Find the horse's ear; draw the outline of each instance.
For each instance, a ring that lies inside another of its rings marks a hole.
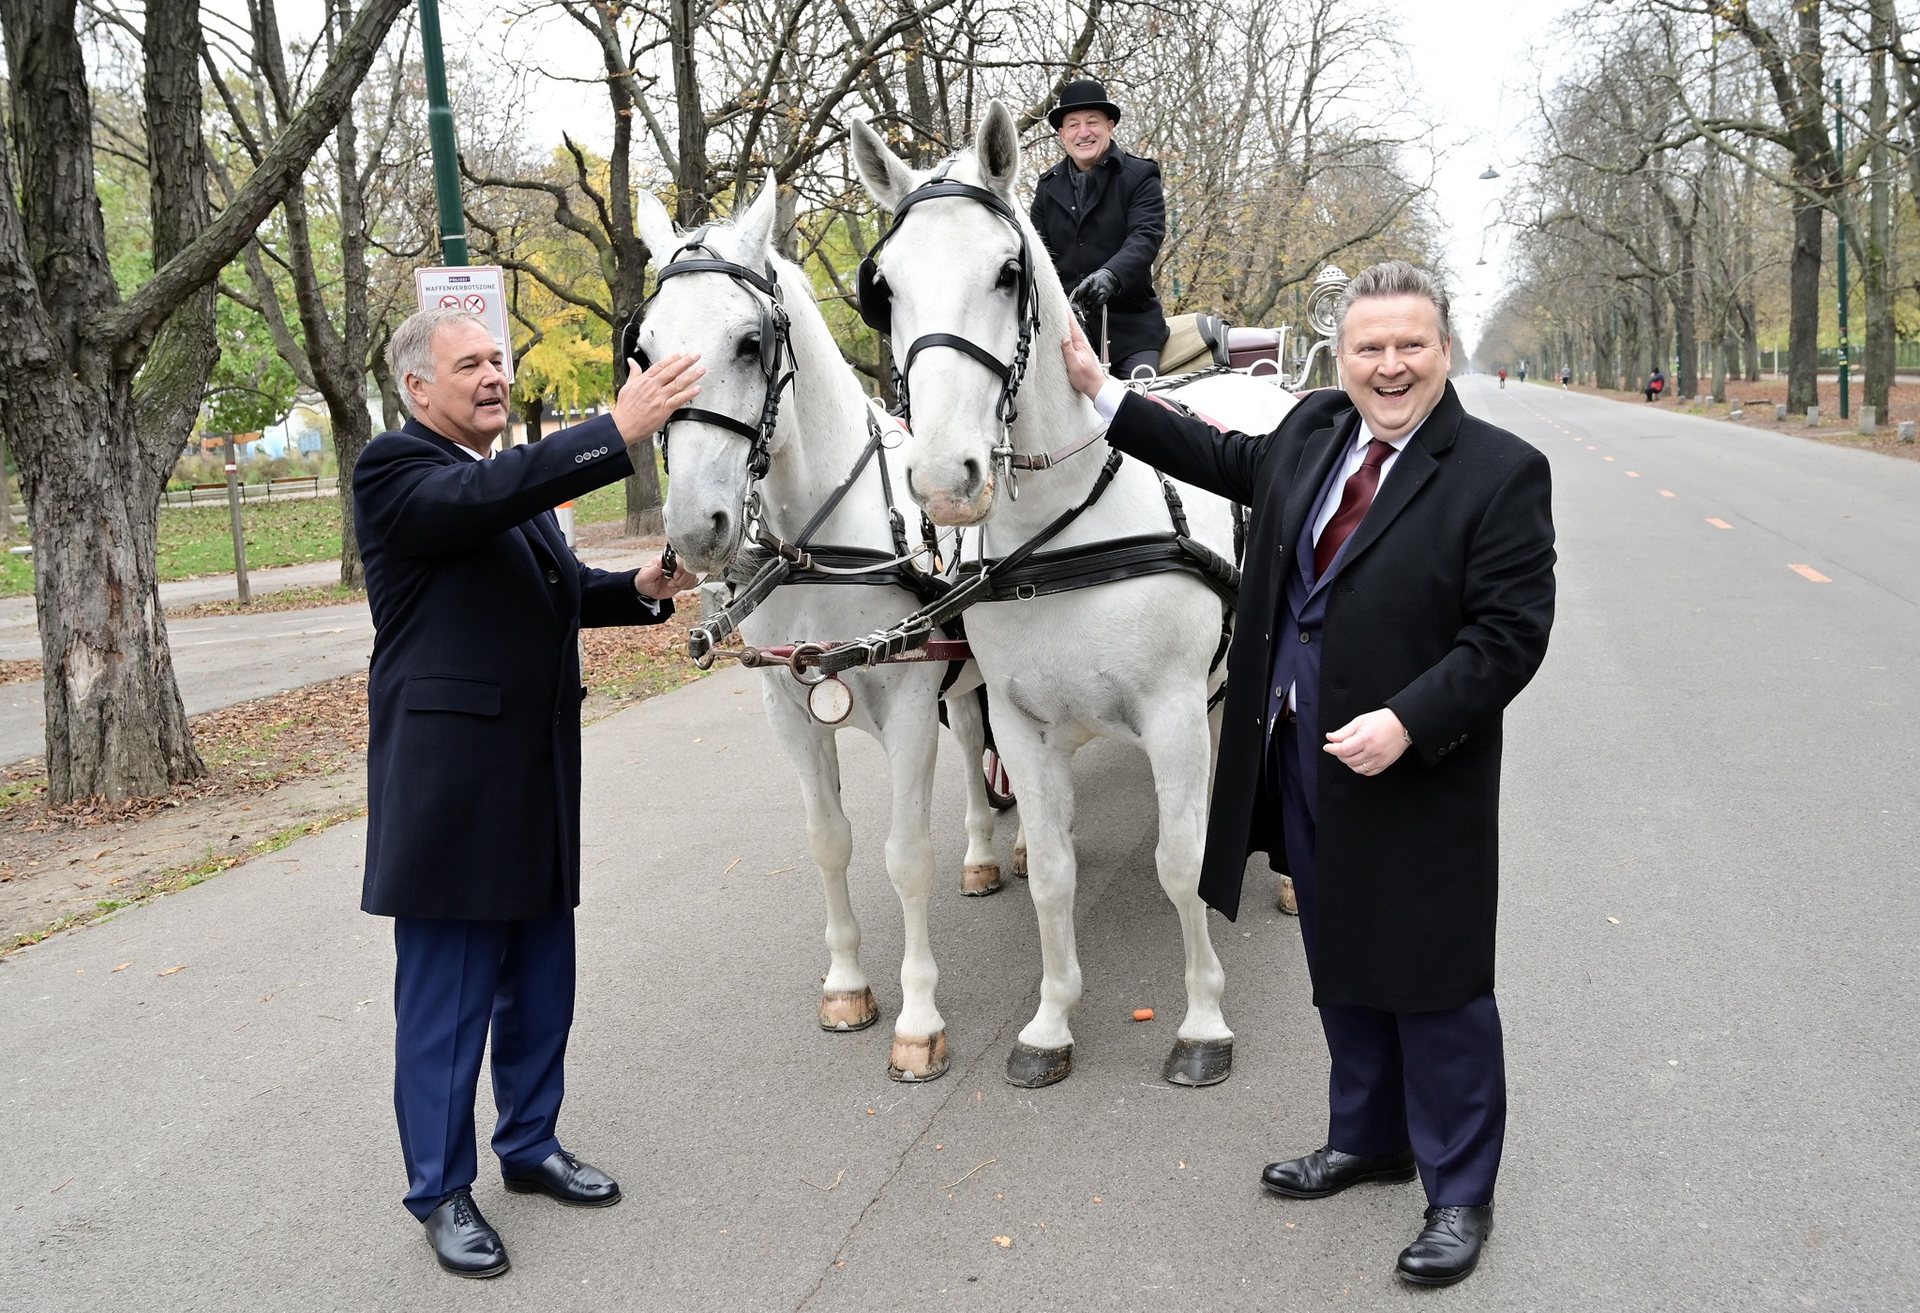
[[[634,216],[636,231],[647,247],[651,261],[657,266],[670,258],[678,245],[674,224],[663,204],[651,192],[641,189],[636,193]]]
[[[977,162],[985,184],[1004,197],[1011,197],[1021,164],[1018,134],[1012,112],[996,98],[991,103],[977,131],[975,146]]]
[[[768,251],[776,214],[778,183],[770,174],[755,201],[732,222],[739,240],[742,258],[763,257]]]
[[[855,165],[865,187],[880,205],[892,211],[913,188],[914,182],[911,170],[866,122],[856,119],[851,123]]]

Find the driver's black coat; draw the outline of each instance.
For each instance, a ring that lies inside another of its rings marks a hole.
[[[1066,158],[1039,177],[1029,216],[1068,292],[1093,271],[1103,267],[1115,273],[1121,287],[1107,305],[1110,360],[1119,361],[1136,352],[1161,349],[1169,332],[1152,280],[1152,267],[1166,233],[1165,204],[1159,166],[1151,159],[1129,154],[1115,144],[1085,178],[1085,205],[1077,209],[1070,171],[1077,167]],[[1088,334],[1098,349],[1099,318],[1096,312]]]

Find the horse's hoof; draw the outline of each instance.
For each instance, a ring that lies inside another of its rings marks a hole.
[[[964,895],[972,897],[989,895],[999,891],[1003,885],[999,863],[969,863],[964,866],[961,890]]]
[[[1276,902],[1277,910],[1288,917],[1298,917],[1299,913],[1296,889],[1290,876],[1282,875],[1280,879]]]
[[[1012,863],[1013,874],[1018,878],[1025,879],[1029,877],[1028,858],[1027,849],[1023,847],[1016,847],[1013,852]]]
[[[870,987],[855,991],[835,991],[823,993],[820,1004],[819,1023],[823,1030],[838,1032],[850,1032],[864,1029],[874,1024],[878,1019],[879,1011]]]
[[[1163,1078],[1170,1083],[1192,1087],[1207,1086],[1224,1081],[1231,1074],[1233,1041],[1230,1037],[1225,1039],[1199,1040],[1178,1039],[1163,1066]]]
[[[1017,1042],[1009,1055],[1006,1070],[1006,1079],[1010,1084],[1024,1088],[1040,1088],[1057,1083],[1069,1076],[1072,1066],[1072,1044],[1050,1050]]]
[[[943,1029],[928,1037],[895,1036],[891,1046],[888,1074],[891,1079],[905,1083],[916,1083],[934,1080],[945,1074],[949,1065],[949,1054],[946,1033]]]

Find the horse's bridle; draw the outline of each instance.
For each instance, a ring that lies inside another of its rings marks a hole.
[[[1014,498],[1018,493],[1010,472],[1017,464],[1011,440],[1011,430],[1018,414],[1017,395],[1029,362],[1033,340],[1039,328],[1038,300],[1034,294],[1032,257],[1024,228],[1005,201],[990,190],[945,177],[945,164],[939,173],[903,197],[893,212],[893,226],[860,264],[857,283],[858,303],[864,322],[891,337],[892,310],[890,293],[877,267],[878,256],[899,229],[901,220],[913,206],[929,199],[958,198],[970,199],[986,207],[1010,227],[1019,240],[1017,303],[1018,336],[1012,362],[1004,362],[980,345],[960,335],[941,332],[923,334],[911,343],[893,373],[903,416],[911,426],[911,403],[907,377],[919,353],[934,346],[958,350],[986,367],[1000,380],[1001,390],[995,413],[1001,427],[1001,439],[991,452]]]
[[[650,362],[638,345],[640,330],[650,305],[670,278],[699,273],[723,274],[750,292],[764,294],[766,302],[756,300],[760,313],[760,367],[766,387],[760,415],[756,424],[698,407],[683,407],[674,411],[660,431],[663,457],[667,459],[670,428],[676,422],[687,420],[711,424],[741,436],[749,442],[748,473],[755,483],[764,477],[769,466],[772,435],[777,423],[781,396],[796,374],[789,333],[789,319],[780,297],[775,270],[770,260],[763,273],[720,257],[704,240],[707,229],[704,225],[689,236],[659,269],[654,290],[627,322],[621,336],[620,357],[633,359],[644,369]],[[681,259],[689,251],[706,253],[702,258]]]

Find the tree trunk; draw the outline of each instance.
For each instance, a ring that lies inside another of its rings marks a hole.
[[[36,531],[35,596],[42,641],[50,800],[58,803],[98,795],[112,801],[161,793],[172,784],[206,774],[194,748],[175,680],[157,586],[158,493],[132,492],[155,484],[134,439],[131,396],[125,387],[113,387],[101,366],[61,397],[43,396],[24,406],[19,420],[60,457],[28,461],[27,504]],[[129,496],[102,499],[102,488],[127,489]]]
[[[1794,236],[1791,256],[1789,294],[1788,413],[1803,415],[1810,406],[1818,405],[1817,378],[1822,226],[1824,208],[1816,202],[1802,197],[1794,205]]]
[[[391,325],[383,327],[380,341],[370,353],[369,367],[375,381],[380,397],[383,431],[398,430],[406,420],[397,383],[387,362],[386,351],[391,338]]]
[[[8,470],[8,458],[5,434],[8,425],[4,415],[0,415],[0,545],[11,544],[14,535],[13,496]]]
[[[1680,239],[1680,268],[1673,281],[1674,326],[1678,356],[1672,388],[1676,397],[1690,400],[1697,397],[1699,389],[1699,370],[1695,274],[1693,266],[1694,239],[1690,226]]]
[[[1893,178],[1887,138],[1893,130],[1888,107],[1887,48],[1892,39],[1891,0],[1873,0],[1871,24],[1871,83],[1868,130],[1872,135],[1869,150],[1868,219],[1865,249],[1861,263],[1866,305],[1864,403],[1875,408],[1877,426],[1889,423],[1889,394],[1895,371],[1894,268],[1895,252],[1892,221]]]
[[[35,537],[35,593],[43,656],[50,801],[150,795],[205,771],[192,746],[172,667],[157,589],[157,534],[161,491],[187,434],[140,426],[141,412],[163,416],[188,404],[180,389],[212,356],[185,328],[196,312],[193,304],[301,171],[399,10],[401,0],[372,0],[344,55],[322,75],[302,114],[220,217],[198,230],[206,180],[199,132],[198,11],[189,0],[148,5],[147,93],[158,97],[147,125],[157,271],[124,302],[109,272],[105,229],[94,181],[91,105],[73,0],[0,0],[14,109],[12,151],[0,150],[0,372],[8,379],[10,438],[20,466]]]
[[[528,400],[523,407],[523,419],[526,443],[540,442],[543,436],[543,424],[545,405],[544,397],[537,396]]]
[[[71,4],[9,0],[0,7],[14,80],[14,129],[23,185],[16,190],[7,151],[0,148],[0,321],[7,324],[0,365],[8,369],[12,436],[33,531],[36,614],[41,634],[50,801],[151,795],[206,771],[193,748],[174,676],[157,589],[157,535],[160,492],[183,435],[138,430],[132,366],[85,332],[88,311],[118,299],[106,266],[105,234],[91,168],[90,103]],[[185,114],[192,113],[190,139],[198,144],[198,92],[186,90],[197,67],[189,57],[187,76],[165,62],[194,43],[159,39],[149,51],[148,85],[160,87],[161,102],[149,126],[154,198],[183,205],[183,211],[155,217],[156,264],[204,219],[182,195],[193,186],[195,161],[178,135]],[[178,402],[176,388],[211,361],[188,329],[194,311],[182,303],[183,315],[167,320],[153,347],[150,402],[162,414]]]

